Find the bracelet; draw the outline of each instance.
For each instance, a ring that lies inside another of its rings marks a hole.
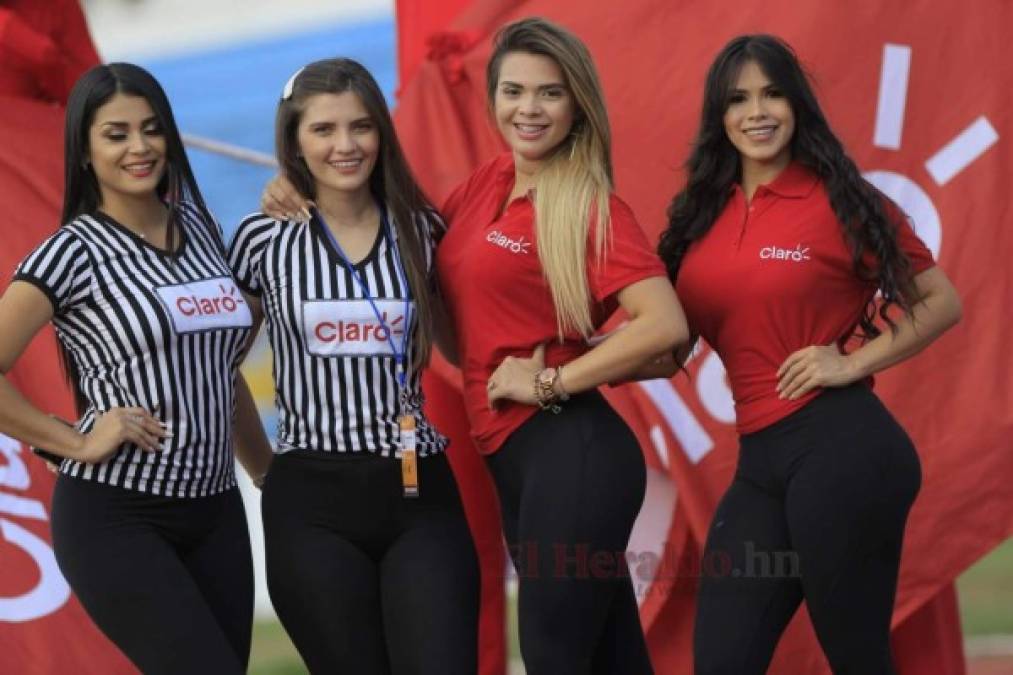
[[[555,414],[561,412],[560,402],[565,402],[569,397],[564,388],[561,394],[556,391],[556,385],[559,380],[560,368],[546,368],[535,375],[534,384],[534,391],[536,402],[542,410],[549,410]]]
[[[565,402],[569,400],[570,396],[564,385],[562,378],[562,365],[555,369],[555,375],[552,382],[553,389],[557,394],[561,402]]]

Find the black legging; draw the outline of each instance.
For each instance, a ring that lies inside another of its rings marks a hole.
[[[765,673],[777,642],[804,597],[822,648],[835,675],[880,675],[894,673],[889,635],[905,521],[920,485],[920,463],[909,437],[866,385],[860,384],[827,390],[799,411],[765,429],[742,437],[737,476],[716,511],[707,540],[695,628],[694,649],[697,675],[749,675]]]
[[[597,391],[574,396],[558,415],[541,411],[526,422],[487,460],[498,489],[506,538],[519,576],[519,624],[521,651],[528,675],[590,674],[641,675],[652,672],[624,554],[635,519],[644,499],[646,480],[645,461],[634,434]]]
[[[60,475],[56,481],[52,502],[52,528],[55,557],[64,576],[96,626],[146,675],[192,673],[203,675],[244,673],[249,659],[253,612],[253,570],[245,511],[237,488],[211,497],[190,498],[162,497]]]
[[[419,460],[419,498],[402,497],[400,461],[368,454],[332,457],[317,453],[296,451],[277,456],[264,483],[262,499],[268,586],[275,610],[311,673],[475,675],[477,668],[477,635],[479,596],[479,573],[477,557],[450,467],[444,454]]]

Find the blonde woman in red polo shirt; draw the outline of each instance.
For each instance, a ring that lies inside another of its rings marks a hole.
[[[609,124],[598,79],[587,48],[571,33],[542,19],[526,19],[507,26],[497,35],[487,70],[487,99],[497,127],[511,151],[483,165],[450,196],[443,210],[450,229],[437,251],[437,269],[456,332],[472,435],[487,459],[498,490],[505,532],[519,577],[520,648],[528,674],[599,673],[651,673],[633,590],[622,556],[645,491],[645,462],[633,433],[596,390],[600,384],[629,377],[643,363],[687,340],[685,318],[660,265],[629,208],[613,193]],[[628,325],[592,349],[586,340],[618,306],[630,314]]]
[[[919,352],[960,319],[961,307],[955,290],[897,207],[865,180],[829,127],[792,49],[776,37],[754,34],[733,39],[717,57],[707,76],[701,127],[688,166],[688,184],[675,196],[659,249],[685,308],[692,332],[706,339],[725,364],[735,401],[741,444],[737,474],[715,513],[704,554],[724,556],[737,573],[702,579],[695,630],[696,673],[764,674],[782,632],[803,599],[834,673],[893,674],[889,635],[904,526],[920,483],[920,463],[908,436],[871,391],[871,375]],[[864,338],[860,347],[847,353],[843,347],[858,329]],[[889,327],[877,328],[877,314]]]

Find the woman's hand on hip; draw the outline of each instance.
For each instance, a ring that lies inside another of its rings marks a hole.
[[[118,450],[124,443],[133,443],[145,451],[158,452],[163,450],[160,444],[162,439],[172,437],[171,433],[163,427],[162,423],[145,409],[137,407],[113,408],[99,415],[92,430],[86,435],[75,459],[87,463],[97,463],[106,459]]]
[[[782,399],[794,400],[819,387],[839,387],[847,385],[859,379],[860,373],[856,370],[846,354],[842,354],[836,345],[806,347],[793,353],[786,359],[777,372],[778,384],[776,389]]]
[[[489,378],[487,385],[487,395],[490,408],[496,409],[500,400],[510,400],[527,405],[536,405],[535,386],[536,375],[545,368],[545,344],[539,344],[530,358],[521,358],[510,356],[506,357]]]

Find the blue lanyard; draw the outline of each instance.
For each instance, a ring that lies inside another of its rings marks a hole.
[[[399,352],[393,338],[393,331],[384,319],[363,279],[348,258],[324,219],[319,214],[315,208],[310,209],[312,217],[319,220],[319,224],[329,239],[334,248],[351,273],[363,294],[373,310],[379,324],[384,331],[397,365],[397,380],[402,393],[406,386],[406,369],[405,365],[408,337],[411,327],[411,297],[410,288],[407,282],[398,247],[384,207],[378,204],[381,216],[381,222],[384,232],[393,251],[395,266],[405,297],[404,312],[405,324]]]

